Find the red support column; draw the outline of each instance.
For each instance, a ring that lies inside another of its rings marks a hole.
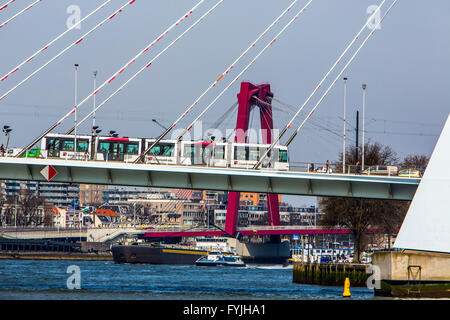
[[[270,90],[270,84],[254,85],[248,82],[242,82],[240,92],[237,96],[239,103],[236,128],[235,142],[246,143],[248,137],[247,132],[249,128],[250,113],[253,105],[258,105],[260,109],[261,124],[263,143],[269,144],[272,143],[273,129],[272,109],[269,102],[266,102],[270,105],[256,103],[258,102],[252,96],[257,95],[258,99],[265,101],[267,96],[274,97]],[[228,197],[228,202],[225,229],[225,231],[234,236],[236,234],[238,219],[240,196],[240,192],[229,192]],[[267,194],[267,203],[269,224],[275,226],[280,225],[278,194]]]

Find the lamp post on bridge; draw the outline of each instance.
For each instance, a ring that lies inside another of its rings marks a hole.
[[[96,116],[95,112],[96,104],[96,94],[94,94],[93,99],[93,124],[92,126],[93,128],[96,127]],[[94,93],[96,90],[96,80],[98,72],[99,71],[93,71],[94,79]]]
[[[344,122],[343,127],[343,169],[342,169],[344,174],[345,173],[346,161],[346,108],[347,82],[348,78],[346,77],[343,78],[344,82],[344,102],[343,121]]]
[[[77,149],[77,77],[79,64],[74,64],[75,70],[75,83],[74,88],[75,86],[74,93],[74,104],[75,108],[74,119],[74,147],[75,155],[76,157]]]
[[[365,107],[366,93],[366,89],[367,85],[366,84],[362,84],[363,94],[363,105],[362,124],[362,170],[366,169],[365,168],[364,165],[365,167]]]

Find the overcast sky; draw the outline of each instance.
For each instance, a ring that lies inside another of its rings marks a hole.
[[[361,51],[345,74],[348,78],[347,97],[348,145],[356,143],[354,130],[356,110],[362,111],[362,83],[367,83],[366,118],[366,138],[392,147],[401,158],[411,154],[430,155],[450,109],[449,73],[450,69],[450,2],[445,0],[424,1],[414,0],[399,0],[379,29]],[[98,112],[97,121],[104,133],[114,129],[122,136],[154,137],[161,133],[161,128],[150,120],[154,118],[167,127],[212,83],[293,0],[225,0],[217,9],[158,59]],[[74,64],[79,63],[78,101],[82,100],[93,90],[93,70],[98,70],[98,84],[102,83],[195,4],[198,0],[137,0],[114,19],[110,20],[6,98],[0,102],[0,124],[13,127],[10,146],[24,146],[72,108],[74,103]],[[320,80],[368,18],[367,8],[382,1],[364,0],[313,0],[310,6],[223,96],[205,116],[203,126],[211,125],[235,102],[241,81],[270,84],[275,98],[297,108],[301,106]],[[0,74],[4,74],[66,29],[67,8],[72,5],[80,6],[82,18],[101,4],[103,0],[45,0],[0,29]],[[343,113],[343,82],[341,78],[290,147],[291,161],[304,162],[336,161],[342,149]],[[81,29],[72,31],[47,50],[0,84],[1,95],[125,3],[125,0],[115,0],[81,24]],[[157,54],[217,1],[206,0],[193,15],[184,21],[117,78],[98,95],[97,102],[102,101]],[[285,16],[277,25],[200,103],[194,114],[198,114],[257,54],[307,1],[299,0],[291,13]],[[274,121],[277,128],[281,128],[290,118],[291,110],[275,101]],[[1,23],[33,1],[19,0],[0,12]],[[236,115],[231,114],[221,128],[234,128]],[[80,117],[92,108],[92,100],[80,108]],[[74,122],[71,117],[56,131],[63,132]],[[309,110],[324,91],[319,92],[305,109]],[[88,132],[93,122],[89,121],[79,130]],[[334,79],[342,67],[341,63],[329,79]],[[383,13],[392,0],[387,0]],[[183,124],[193,120],[192,115]],[[357,49],[357,44],[347,57]],[[330,84],[324,83],[323,90]],[[6,142],[3,135],[0,142]]]

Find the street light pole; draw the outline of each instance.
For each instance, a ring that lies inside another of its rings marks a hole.
[[[94,93],[93,99],[93,127],[97,126],[96,125],[96,115],[95,111],[96,105],[96,96]],[[96,79],[98,72],[99,71],[95,71],[93,72],[94,78],[94,92],[96,91]]]
[[[345,173],[346,161],[346,98],[347,92],[346,94],[347,88],[347,82],[348,78],[346,77],[343,78],[344,82],[344,110],[343,119],[344,123],[343,128],[343,169],[342,169],[344,174]]]
[[[366,89],[367,85],[366,84],[362,84],[363,94],[363,106],[362,125],[362,170],[364,170],[365,160],[365,107],[366,93]]]
[[[76,157],[77,149],[77,78],[78,64],[75,64],[75,91],[74,97],[75,95],[74,102],[75,109],[74,120],[74,147],[75,155]]]

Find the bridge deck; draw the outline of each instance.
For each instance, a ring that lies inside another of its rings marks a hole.
[[[404,200],[411,200],[421,179],[392,176],[374,176],[347,174],[329,174],[287,171],[232,169],[228,168],[164,165],[142,164],[55,159],[43,159],[9,158],[0,158],[0,180],[19,180],[46,181],[40,172],[46,165],[52,165],[59,173],[51,180],[54,182],[96,184],[191,189],[200,189],[230,191],[270,193],[313,196],[329,196],[370,198]]]

